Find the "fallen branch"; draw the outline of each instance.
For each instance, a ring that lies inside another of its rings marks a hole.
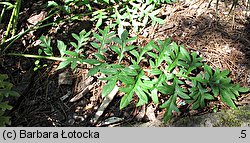
[[[117,94],[119,87],[117,86],[115,86],[113,90],[105,97],[101,105],[98,109],[96,113],[94,118],[92,119],[92,123],[93,123],[95,124],[103,113],[104,111],[113,99],[116,94]]]

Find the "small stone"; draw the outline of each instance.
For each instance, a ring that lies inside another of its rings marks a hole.
[[[69,71],[65,71],[59,74],[58,83],[60,85],[72,85],[72,75]]]
[[[73,119],[69,119],[68,121],[69,125],[73,125],[75,122],[75,120]]]

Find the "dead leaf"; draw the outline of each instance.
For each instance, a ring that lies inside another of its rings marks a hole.
[[[40,21],[44,19],[46,17],[47,13],[46,11],[41,11],[39,14],[31,15],[27,20],[30,24],[35,25]]]

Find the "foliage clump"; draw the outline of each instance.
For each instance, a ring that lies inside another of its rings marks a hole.
[[[201,57],[195,52],[188,52],[183,45],[179,46],[168,38],[164,40],[149,41],[146,46],[142,47],[134,44],[138,39],[137,37],[130,37],[130,32],[137,36],[147,25],[163,24],[165,21],[157,16],[161,10],[158,5],[165,3],[171,4],[175,0],[124,0],[120,1],[116,0],[97,0],[93,1],[85,0],[65,0],[62,2],[48,1],[46,5],[49,10],[49,16],[47,17],[32,28],[13,36],[9,39],[4,40],[0,45],[10,41],[2,52],[4,53],[12,43],[23,35],[30,31],[57,24],[61,22],[80,20],[85,16],[89,16],[91,21],[95,22],[95,26],[94,30],[88,31],[83,30],[78,34],[72,33],[73,41],[66,43],[60,40],[56,40],[56,49],[52,49],[51,38],[44,36],[40,37],[41,44],[37,55],[21,54],[12,53],[7,55],[16,55],[20,56],[61,61],[57,70],[69,67],[74,70],[80,64],[88,64],[93,66],[88,72],[88,76],[93,76],[98,73],[103,73],[105,77],[98,79],[106,81],[106,85],[102,88],[102,97],[107,96],[119,82],[119,90],[122,97],[120,104],[120,109],[124,109],[130,104],[132,100],[136,101],[136,107],[141,106],[153,102],[157,107],[166,109],[164,120],[166,122],[170,120],[173,112],[180,112],[178,100],[182,101],[182,105],[189,104],[192,110],[205,107],[209,101],[216,100],[220,100],[232,108],[237,108],[234,102],[241,93],[248,92],[248,88],[242,87],[238,84],[233,84],[228,76],[230,72],[227,70],[212,69],[210,66],[203,62]],[[4,111],[11,108],[8,103],[3,101],[4,97],[15,96],[18,94],[11,90],[12,85],[5,81],[7,77],[4,75],[0,75],[0,118],[3,124],[8,123],[8,118],[3,116]],[[51,23],[42,26],[43,22],[59,13],[60,12],[66,14],[67,19],[58,19]],[[86,47],[90,47],[96,51],[90,56],[85,55]],[[76,14],[76,8],[85,8],[83,14]],[[109,57],[110,53],[118,59],[110,62]],[[41,68],[38,59],[35,63],[35,70]],[[101,5],[96,9],[92,9],[95,4]],[[15,31],[15,23],[13,23],[13,31]]]
[[[11,82],[6,81],[8,77],[6,74],[0,74],[0,127],[7,125],[5,124],[10,124],[10,117],[5,116],[4,114],[6,110],[11,110],[13,106],[9,105],[9,102],[5,100],[9,97],[11,96],[15,97],[20,95],[16,92],[12,90],[13,84],[9,83]]]
[[[124,31],[120,37],[115,36],[115,32],[109,31],[110,27],[106,27],[104,30],[98,29],[102,36],[101,36],[96,33],[92,33],[97,40],[97,42],[91,42],[91,45],[98,51],[92,55],[96,58],[90,59],[86,59],[79,60],[79,57],[86,57],[80,53],[65,55],[66,60],[60,63],[58,69],[63,68],[70,64],[73,70],[77,65],[76,61],[81,64],[90,64],[94,66],[89,71],[88,76],[93,76],[99,72],[106,76],[100,80],[108,81],[102,90],[102,96],[105,97],[113,90],[118,82],[122,85],[119,88],[120,93],[123,94],[120,104],[120,109],[127,107],[133,99],[137,101],[136,107],[152,102],[160,108],[165,108],[166,112],[164,116],[164,122],[168,121],[172,116],[172,112],[180,112],[177,102],[178,98],[182,100],[184,104],[190,104],[192,109],[196,109],[205,107],[208,101],[219,99],[229,106],[235,109],[237,108],[234,102],[241,93],[248,92],[248,88],[242,87],[238,84],[233,84],[228,76],[230,72],[227,70],[220,70],[217,68],[214,70],[204,62],[202,62],[202,58],[195,52],[189,53],[182,45],[178,46],[175,42],[171,42],[170,37],[163,41],[159,40],[155,41],[150,41],[145,47],[136,46],[129,44],[137,39],[135,36],[130,38],[127,30]],[[117,56],[117,60],[112,63],[107,62],[107,52],[114,52]],[[60,53],[67,51],[66,46],[60,46],[65,48],[63,49],[58,47]],[[75,50],[79,50],[77,46],[71,42],[71,45],[75,45]],[[103,45],[113,43],[113,45],[105,46]],[[78,36],[75,40],[81,41]],[[128,63],[123,60],[126,59]]]

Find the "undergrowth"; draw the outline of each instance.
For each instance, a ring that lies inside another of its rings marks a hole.
[[[72,34],[78,44],[74,42],[70,42],[70,45],[74,47],[76,51],[68,51],[66,45],[61,41],[57,39],[59,53],[65,60],[60,63],[57,69],[62,69],[69,65],[73,70],[78,64],[90,64],[94,66],[89,71],[88,76],[93,76],[98,73],[104,74],[105,78],[98,78],[101,80],[106,81],[106,85],[102,88],[102,96],[104,97],[108,95],[119,82],[119,92],[123,95],[120,104],[120,109],[127,107],[131,102],[133,100],[137,101],[136,107],[150,103],[152,101],[157,107],[166,109],[164,120],[166,123],[172,116],[172,112],[179,112],[179,108],[177,104],[177,98],[183,100],[183,104],[189,104],[193,110],[205,107],[209,101],[220,100],[224,103],[232,108],[237,109],[237,108],[234,102],[240,94],[249,91],[247,87],[242,87],[238,84],[234,84],[228,76],[231,71],[225,70],[213,69],[201,60],[203,59],[195,52],[189,53],[183,46],[179,46],[168,38],[163,41],[159,40],[155,41],[150,41],[145,47],[136,46],[132,45],[133,41],[136,41],[137,37],[129,37],[128,31],[126,30],[121,34],[121,38],[116,36],[116,32],[110,31],[110,27],[107,27],[103,30],[99,29],[100,35],[94,32],[93,34],[97,41],[90,44],[98,51],[93,54],[95,58],[91,59],[87,59],[83,52],[83,42],[87,42],[87,38],[91,34],[83,31],[78,35]],[[117,61],[110,62],[106,62],[108,58],[106,53],[110,53],[114,52],[117,57]],[[41,46],[45,47],[44,52],[48,51],[45,45],[51,40],[47,40],[42,40]],[[124,62],[124,59],[129,62]],[[52,53],[46,55],[53,55]]]
[[[189,52],[181,44],[180,46],[173,42],[168,38],[163,41],[159,40],[149,42],[143,47],[136,45],[137,37],[130,37],[130,34],[137,35],[148,26],[165,23],[164,20],[157,16],[161,11],[160,6],[164,3],[171,4],[175,0],[96,0],[92,1],[86,0],[66,0],[62,1],[48,1],[46,5],[49,10],[48,16],[33,27],[15,35],[15,21],[9,20],[12,25],[13,35],[8,39],[9,35],[1,42],[0,46],[6,46],[0,50],[3,53],[19,38],[28,32],[67,21],[72,22],[80,20],[87,15],[95,24],[95,28],[88,32],[84,30],[77,34],[72,32],[71,36],[75,39],[71,43],[66,43],[61,40],[56,40],[56,48],[52,46],[51,37],[41,36],[40,39],[41,43],[37,55],[14,53],[9,53],[6,55],[17,56],[22,56],[32,58],[37,58],[34,70],[39,70],[47,65],[40,65],[40,59],[54,60],[61,61],[57,69],[58,70],[69,67],[74,70],[79,64],[88,64],[93,66],[88,72],[88,76],[94,76],[98,73],[103,73],[104,77],[99,79],[107,82],[102,90],[102,96],[105,97],[111,92],[116,85],[119,85],[119,93],[122,97],[120,104],[120,109],[124,109],[130,104],[132,100],[136,101],[136,107],[141,106],[153,102],[157,107],[165,109],[164,122],[170,121],[173,112],[179,112],[180,105],[178,105],[177,100],[181,99],[183,104],[189,104],[192,110],[205,107],[209,101],[219,100],[231,107],[235,109],[237,108],[234,102],[241,93],[248,92],[249,89],[233,83],[229,77],[230,71],[226,70],[212,69],[210,66],[203,62],[201,57],[195,52]],[[9,118],[2,115],[12,107],[6,102],[4,102],[4,98],[10,96],[17,96],[18,94],[11,90],[12,84],[5,81],[7,77],[0,74],[0,126],[9,123]],[[64,19],[58,19],[51,23],[43,25],[43,22],[61,12],[69,16]],[[85,48],[90,46],[96,51],[89,57],[85,52]],[[118,59],[116,60],[110,60],[110,53]],[[6,7],[12,3],[0,3]],[[2,14],[0,18],[2,19],[4,15]],[[7,31],[10,31],[10,26]],[[21,6],[17,3],[16,5]]]
[[[20,95],[16,92],[12,90],[13,84],[9,83],[11,82],[6,81],[8,77],[6,74],[0,74],[0,127],[5,126],[6,124],[10,125],[10,117],[4,115],[4,114],[6,110],[11,110],[13,106],[9,105],[8,100],[6,100],[7,98],[11,96],[16,97],[14,96],[18,96]]]

